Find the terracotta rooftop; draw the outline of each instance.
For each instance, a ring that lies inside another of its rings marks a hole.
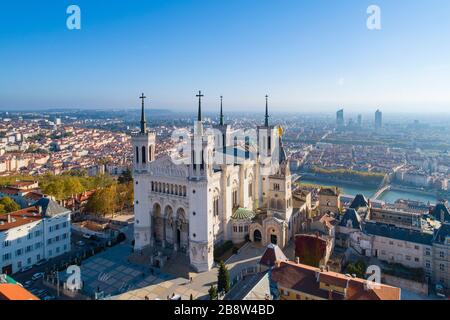
[[[314,296],[318,298],[337,300],[400,300],[400,289],[382,284],[379,284],[377,287],[369,288],[366,280],[347,276],[342,274],[328,271],[321,271],[321,269],[288,261],[281,262],[277,260],[277,266],[272,271],[272,279],[280,287],[296,291]],[[346,288],[346,294],[344,295],[334,291],[325,290],[320,288],[320,282],[342,288]]]
[[[3,231],[18,227],[33,222],[40,220],[42,217],[40,213],[38,208],[33,206],[28,208],[23,209],[7,214],[0,214],[0,231]]]

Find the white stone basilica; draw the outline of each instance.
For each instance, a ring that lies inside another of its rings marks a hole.
[[[294,209],[291,188],[291,176],[287,157],[282,144],[282,127],[269,125],[268,107],[266,95],[266,112],[264,125],[257,127],[255,147],[251,149],[249,139],[245,138],[245,143],[239,143],[235,131],[223,122],[222,101],[220,111],[220,124],[212,126],[214,134],[205,129],[201,114],[201,99],[203,95],[199,92],[198,118],[185,143],[189,148],[188,156],[183,163],[177,162],[170,156],[155,157],[156,132],[147,129],[144,111],[144,94],[142,98],[141,131],[132,137],[134,151],[135,209],[135,251],[140,252],[147,248],[158,247],[186,253],[193,268],[198,272],[210,270],[214,264],[213,255],[214,246],[228,240],[238,243],[247,240],[260,242],[264,245],[274,242],[283,248],[299,229],[301,208]]]

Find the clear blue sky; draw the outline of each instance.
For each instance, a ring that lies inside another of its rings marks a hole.
[[[444,0],[164,0],[109,1],[105,0],[49,0],[29,1],[1,1],[0,8],[0,108],[77,107],[138,107],[138,95],[143,91],[151,98],[151,107],[178,110],[196,110],[195,92],[200,89],[205,93],[205,110],[218,109],[218,96],[223,95],[227,110],[260,110],[264,105],[264,95],[269,93],[272,108],[281,111],[335,111],[339,106],[349,110],[373,111],[380,107],[384,112],[425,110],[430,111],[450,111],[450,1]],[[371,3],[381,6],[382,31],[371,31],[366,28],[366,9]],[[80,5],[82,15],[82,30],[71,31],[66,28],[66,9],[71,4]]]

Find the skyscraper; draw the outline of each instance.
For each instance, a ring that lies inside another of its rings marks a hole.
[[[357,123],[360,128],[362,125],[362,116],[360,113],[357,118]]]
[[[378,109],[375,113],[375,129],[380,129],[382,126],[382,112],[379,110]]]
[[[344,127],[345,123],[344,120],[344,109],[341,109],[337,111],[336,116],[336,124],[338,128],[340,128]]]

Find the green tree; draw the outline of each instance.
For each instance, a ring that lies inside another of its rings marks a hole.
[[[128,167],[125,171],[124,170],[120,176],[119,175],[118,182],[121,184],[128,183],[133,181],[132,173],[130,169]]]
[[[350,274],[354,274],[359,278],[364,278],[366,271],[366,264],[364,263],[365,262],[361,260],[355,263],[350,263],[348,264],[346,269],[346,273]]]
[[[218,294],[217,287],[212,285],[211,286],[208,292],[209,294],[210,301],[211,300],[217,300],[218,298]]]
[[[230,289],[230,276],[229,271],[224,262],[220,261],[219,265],[218,278],[218,291],[227,293]]]
[[[9,197],[5,197],[1,199],[0,200],[0,204],[3,208],[5,214],[6,213],[13,212],[21,209],[20,205],[15,202],[14,200]]]

